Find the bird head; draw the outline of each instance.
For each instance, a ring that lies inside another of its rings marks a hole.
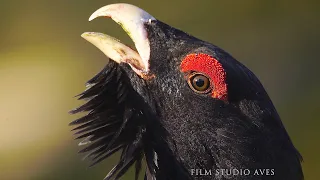
[[[80,99],[86,99],[88,103],[70,112],[75,113],[87,110],[87,115],[70,123],[79,126],[74,129],[80,138],[85,138],[79,145],[87,145],[81,152],[89,152],[87,156],[92,158],[95,164],[120,150],[122,154],[117,165],[109,173],[105,179],[121,177],[131,165],[136,164],[136,175],[140,170],[142,161],[144,156],[147,166],[146,177],[150,179],[194,179],[191,169],[248,169],[252,170],[260,168],[274,169],[276,177],[280,179],[298,179],[302,177],[299,154],[294,147],[271,101],[263,87],[255,75],[247,68],[226,52],[218,47],[172,27],[158,20],[143,10],[135,6],[127,4],[113,4],[102,7],[91,15],[90,21],[98,17],[109,17],[122,26],[134,43],[136,50],[123,44],[118,40],[105,34],[94,32],[83,33],[82,37],[97,47],[107,56],[105,68],[87,83],[87,90],[80,94]],[[212,174],[218,179],[228,178],[228,174]]]

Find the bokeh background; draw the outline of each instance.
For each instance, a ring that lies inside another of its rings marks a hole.
[[[89,23],[88,18],[97,8],[119,1],[97,0],[34,0],[30,1],[18,0],[1,0],[0,5],[0,139],[0,180],[86,180],[101,180],[116,161],[118,157],[113,157],[111,161],[105,162],[92,168],[87,168],[89,162],[81,160],[82,156],[77,154],[78,148],[68,123],[77,117],[69,115],[68,111],[82,103],[72,97],[84,89],[84,83],[104,66],[106,58],[99,50],[81,38],[80,34],[86,31],[100,31],[120,39],[127,44],[134,45],[126,34],[114,21],[102,18]],[[136,1],[128,0],[125,2],[134,4],[146,10],[156,18],[200,38],[222,47],[247,66],[259,77],[272,99],[295,145],[304,157],[303,167],[306,180],[319,180],[320,160],[319,127],[320,123],[319,106],[320,95],[319,74],[320,1],[259,1],[255,0],[231,1],[214,0],[198,1],[175,0],[149,1]],[[131,179],[132,173],[122,179]]]

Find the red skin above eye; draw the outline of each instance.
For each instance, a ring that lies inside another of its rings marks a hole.
[[[194,72],[199,72],[204,74],[208,76],[211,80],[212,92],[211,96],[214,98],[219,99],[225,101],[227,101],[228,97],[227,90],[226,77],[226,73],[221,64],[214,58],[206,54],[198,53],[200,54],[190,54],[185,57],[182,61],[180,66],[181,70],[183,73]]]

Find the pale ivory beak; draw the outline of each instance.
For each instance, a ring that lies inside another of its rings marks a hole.
[[[128,4],[118,3],[120,4],[113,4],[105,6],[101,8],[96,11],[90,16],[89,21],[101,16],[105,17],[109,17],[122,26],[122,27],[127,33],[133,41],[138,52],[123,44],[118,40],[112,37],[105,34],[94,32],[87,32],[82,34],[81,36],[101,50],[108,57],[118,63],[124,62],[129,64],[136,73],[140,75],[146,75],[149,71],[150,45],[144,25],[150,22],[156,19],[143,10],[135,6]]]

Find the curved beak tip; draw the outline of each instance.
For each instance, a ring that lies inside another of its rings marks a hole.
[[[91,33],[89,32],[84,32],[86,33],[82,33],[81,36],[82,38],[86,39],[86,37],[90,36]]]
[[[96,18],[97,17],[94,17],[91,15],[88,20],[89,22]]]
[[[98,17],[110,17],[112,16],[108,16],[107,13],[107,12],[102,11],[102,12],[98,10],[92,14],[89,18],[88,21],[91,21],[97,18]]]

